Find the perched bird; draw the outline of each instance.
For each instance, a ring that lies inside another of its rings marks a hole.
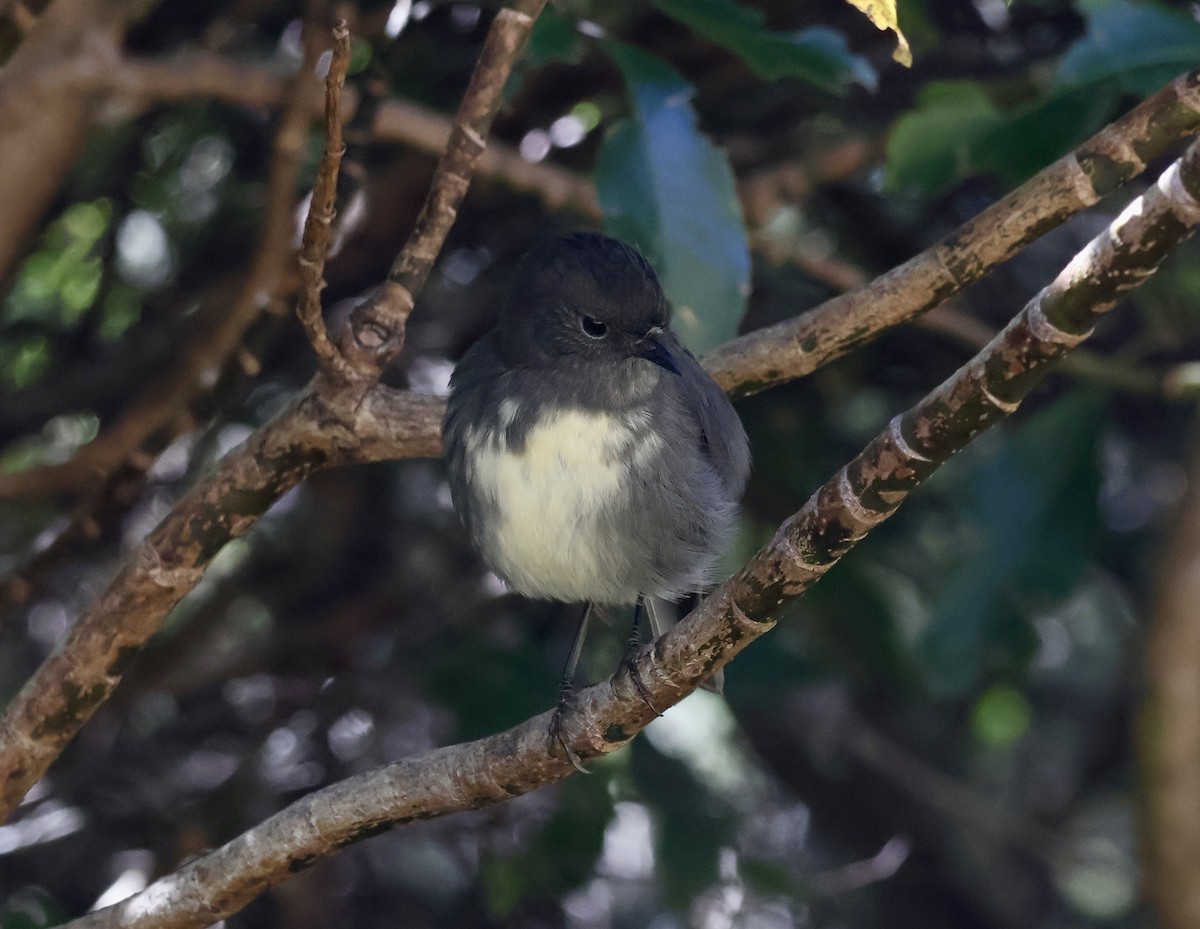
[[[638,252],[614,238],[595,233],[577,233],[545,241],[518,263],[496,326],[471,347],[455,368],[443,431],[453,502],[473,541],[494,571],[515,591],[532,598],[586,604],[564,680],[552,733],[556,735],[592,604],[636,605],[635,624],[645,603],[656,636],[666,630],[660,603],[704,589],[711,583],[714,566],[734,533],[737,506],[751,466],[748,443],[740,420],[723,392],[668,327],[668,306],[654,272]]]

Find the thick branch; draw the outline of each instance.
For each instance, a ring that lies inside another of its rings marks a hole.
[[[125,667],[174,606],[197,584],[211,558],[230,540],[246,533],[271,503],[316,468],[377,459],[401,446],[411,447],[413,455],[436,455],[441,445],[421,438],[436,433],[442,407],[435,398],[424,398],[379,387],[360,405],[346,394],[312,388],[222,461],[215,472],[190,490],[157,529],[145,539],[106,591],[77,622],[13,701],[0,728],[0,808],[6,816],[121,679]]]
[[[650,703],[665,708],[674,704],[776,623],[784,605],[804,592],[943,463],[981,431],[1013,411],[1054,362],[1088,336],[1095,321],[1114,305],[1119,295],[1140,283],[1200,220],[1200,143],[1194,144],[1145,195],[1133,203],[967,365],[892,423],[778,529],[773,541],[681,623],[637,657],[635,664]],[[499,803],[571,774],[571,762],[547,753],[547,712],[501,734],[404,760],[318,791],[126,901],[74,922],[72,926],[171,929],[204,925],[228,915],[291,873],[346,845],[401,823]],[[626,669],[611,680],[586,689],[565,727],[565,741],[580,758],[591,759],[621,747],[653,717]]]
[[[0,727],[0,818],[5,818],[119,681],[126,665],[184,595],[197,584],[211,558],[232,538],[245,533],[274,500],[316,467],[350,460],[355,454],[378,454],[399,436],[415,455],[439,452],[440,403],[409,397],[399,402],[407,408],[399,421],[380,422],[379,411],[396,412],[393,392],[380,388],[367,394],[390,355],[385,341],[399,349],[412,292],[421,285],[457,211],[512,66],[545,0],[517,0],[516,6],[497,15],[460,110],[448,151],[441,160],[420,222],[393,267],[392,279],[356,314],[340,347],[360,379],[352,393],[323,375],[284,413],[224,460],[216,474],[197,485],[145,541],[91,609],[77,623],[13,701]],[[372,349],[370,332],[385,336]],[[422,428],[423,441],[409,426]]]

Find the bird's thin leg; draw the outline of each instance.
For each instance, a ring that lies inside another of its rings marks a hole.
[[[573,766],[582,773],[590,773],[582,765],[577,755],[568,745],[562,732],[564,715],[567,709],[573,707],[573,700],[575,692],[574,678],[580,658],[591,616],[593,604],[589,602],[584,607],[580,617],[560,683],[557,703],[549,727],[548,734],[551,745],[557,743]]]
[[[635,607],[633,623],[625,644],[625,654],[617,672],[627,668],[631,679],[644,703],[658,716],[662,715],[651,700],[637,667],[636,658],[640,648],[641,634],[641,619],[645,609],[644,599],[639,596]]]

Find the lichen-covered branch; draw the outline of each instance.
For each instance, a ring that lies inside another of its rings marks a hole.
[[[98,600],[81,617],[11,703],[0,726],[0,816],[6,818],[92,713],[109,697],[127,665],[179,601],[197,585],[211,559],[231,539],[243,535],[279,496],[316,468],[393,457],[398,448],[410,448],[413,456],[428,456],[440,453],[437,429],[442,409],[441,401],[378,386],[363,403],[341,391],[310,388],[287,409],[223,459],[215,472],[194,486],[153,533],[144,540]]]
[[[395,260],[382,287],[353,311],[340,343],[341,350],[367,388],[374,383],[403,346],[406,323],[414,305],[414,296],[424,283],[454,221],[479,160],[514,63],[529,37],[530,31],[547,0],[516,0],[511,7],[502,8],[494,19],[455,120],[446,148],[439,160],[427,197],[409,238]]]
[[[79,620],[78,626],[23,690],[0,725],[0,818],[5,818],[118,681],[108,641],[120,639],[126,649],[136,649],[161,624],[169,610],[193,588],[211,558],[236,532],[243,532],[275,500],[270,488],[285,489],[292,484],[245,470],[236,459],[224,464],[166,517],[162,528],[142,544],[133,563],[115,578],[99,602]],[[442,400],[376,387],[347,400],[332,383],[321,378],[296,403],[301,407],[317,403],[331,422],[338,422],[350,445],[337,445],[342,459],[366,460],[439,454]],[[1200,75],[1182,77],[1085,145],[1086,150],[1136,149],[1145,155],[1162,150],[1173,139],[1200,126]],[[1045,211],[1025,198],[1052,185],[1049,178],[1065,169],[1054,166],[1004,201],[1018,213],[1010,237],[1004,219],[994,219],[990,226],[975,221],[947,241],[973,240],[987,256],[1009,255],[1008,239],[1031,227],[1019,219]],[[157,575],[137,566],[175,558],[171,550],[160,551],[157,546],[181,533],[179,527],[193,519],[193,500],[207,500],[209,514],[224,504],[238,519],[211,518],[203,551],[185,551],[190,570]],[[790,354],[798,376],[820,357],[832,357],[857,337],[853,330],[836,326],[828,311],[820,308],[804,318],[815,318],[825,334],[808,352],[796,352],[789,333],[776,331],[781,356]],[[752,389],[762,346],[747,354],[736,348],[754,335],[734,341],[729,350],[716,353],[713,368],[725,372],[726,387]],[[285,418],[267,426],[252,441],[285,450],[295,460],[310,461],[305,430],[289,436],[290,422]],[[857,293],[875,295],[884,305],[906,278],[893,274]],[[905,267],[923,267],[936,259],[937,249]],[[1110,183],[1134,169],[1127,165],[1108,174]],[[1064,219],[1071,209],[1061,203],[1053,216]],[[122,613],[132,602],[138,606],[126,614],[129,629],[122,627]],[[61,684],[55,676],[65,669],[71,673]],[[43,727],[39,712],[53,724]],[[87,702],[76,698],[80,692],[90,695]],[[103,630],[99,636],[87,632],[88,628]]]
[[[780,527],[772,541],[683,621],[634,661],[645,693],[633,685],[629,669],[582,692],[564,728],[565,743],[583,760],[623,747],[654,715],[647,704],[669,708],[776,623],[785,604],[802,594],[873,528],[893,514],[908,494],[977,434],[1015,410],[1054,362],[1089,336],[1095,321],[1112,307],[1122,293],[1138,285],[1200,221],[1200,143],[1196,143],[1144,195],[1136,200],[1011,321],[979,354],[914,407],[899,416]],[[403,823],[502,802],[568,776],[573,770],[570,760],[548,753],[548,711],[498,735],[403,760],[317,791],[211,853],[160,879],[140,894],[70,924],[77,927],[180,929],[205,925],[231,914],[264,890],[345,845]]]

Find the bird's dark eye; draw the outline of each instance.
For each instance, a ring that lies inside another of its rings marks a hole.
[[[581,327],[586,335],[594,339],[598,339],[602,338],[607,334],[608,328],[605,323],[591,316],[585,315],[581,317]]]

